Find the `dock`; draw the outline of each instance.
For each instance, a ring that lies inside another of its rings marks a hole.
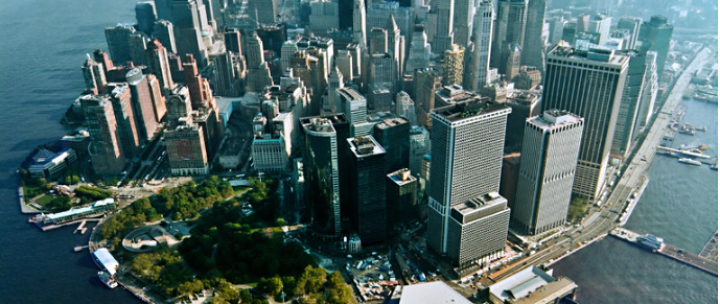
[[[701,251],[699,255],[704,258],[711,260],[718,261],[718,232],[716,229],[716,231],[709,241],[706,244]]]
[[[705,159],[709,159],[712,157],[711,156],[699,153],[695,153],[695,152],[681,150],[663,146],[657,146],[657,151],[662,150],[670,152],[675,152],[673,153],[694,157]]]
[[[712,274],[718,277],[718,262],[705,258],[701,256],[673,246],[668,244],[663,243],[658,250],[653,252],[657,253],[680,262]],[[635,232],[622,228],[614,228],[609,234],[619,239],[635,244],[637,244],[637,238],[642,235]],[[715,240],[717,240],[717,231],[715,235]]]
[[[85,234],[88,228],[84,227],[87,222],[87,220],[83,220],[78,227],[77,227],[73,233],[74,234],[78,232],[82,233],[80,234]]]

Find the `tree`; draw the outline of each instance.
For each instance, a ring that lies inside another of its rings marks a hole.
[[[279,295],[281,291],[283,286],[280,277],[276,276],[271,278],[261,278],[258,283],[258,287],[262,292],[267,294],[273,296]]]

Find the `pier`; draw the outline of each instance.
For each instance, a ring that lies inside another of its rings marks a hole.
[[[672,148],[663,146],[657,146],[657,149],[675,153],[684,155],[694,157],[705,159],[709,159],[712,158],[708,155],[703,154],[690,151],[686,151]]]
[[[718,277],[718,262],[705,258],[701,256],[673,246],[668,244],[663,243],[657,251],[652,251],[654,252],[704,271],[714,275]],[[637,240],[641,235],[635,232],[622,228],[616,228],[609,233],[611,235],[617,238],[637,245],[646,248],[645,246],[638,244]],[[717,231],[714,237],[715,241],[717,245]]]
[[[74,234],[78,232],[82,233],[80,234],[85,234],[88,228],[84,227],[87,222],[87,220],[83,220],[73,233]]]
[[[706,244],[701,251],[699,255],[704,258],[711,260],[718,261],[718,232],[716,229],[716,231],[709,241]]]

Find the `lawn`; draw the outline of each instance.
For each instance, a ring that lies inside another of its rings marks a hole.
[[[252,187],[233,187],[233,189],[235,193],[236,197],[240,197],[241,196],[252,189]]]
[[[54,198],[52,195],[45,194],[37,198],[35,201],[39,204],[43,206],[45,206],[51,202]]]

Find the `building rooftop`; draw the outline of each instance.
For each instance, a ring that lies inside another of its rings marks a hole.
[[[451,216],[461,223],[465,224],[506,209],[507,205],[507,200],[496,192],[491,192],[470,199],[464,203],[453,206],[451,212]]]
[[[405,168],[403,168],[391,173],[387,175],[393,182],[400,186],[410,183],[415,182],[416,178],[412,175],[409,169]]]
[[[474,98],[470,101],[458,102],[458,103],[436,108],[432,112],[433,116],[438,116],[443,119],[454,122],[490,113],[498,111],[511,111],[508,107],[504,105],[490,102],[490,99],[486,98],[478,99],[480,98]]]
[[[439,281],[425,283],[403,286],[403,287],[399,304],[470,304],[473,303],[459,293],[443,282]]]
[[[551,109],[546,111],[541,115],[537,116],[528,118],[527,121],[532,124],[542,129],[554,129],[571,124],[575,124],[584,120],[584,119],[572,113],[562,110]]]
[[[382,121],[374,126],[379,129],[386,129],[408,123],[408,120],[404,118],[400,117],[396,117],[394,118],[390,118],[382,120]]]
[[[354,100],[365,99],[365,97],[353,89],[348,87],[343,87],[345,88],[340,88],[336,90],[338,94],[340,94],[341,97],[346,99],[347,100]]]
[[[365,136],[360,136],[353,138],[348,138],[347,140],[349,144],[350,149],[357,158],[367,157],[386,153],[385,149],[370,135]]]
[[[566,278],[562,278],[558,280],[534,265],[523,270],[516,274],[498,282],[490,286],[490,295],[496,298],[503,302],[516,304],[545,303],[549,300],[551,300],[553,295],[558,296],[576,288],[577,284]]]
[[[623,54],[617,53],[614,50],[593,44],[588,43],[584,44],[578,43],[578,47],[573,47],[566,43],[560,43],[550,52],[549,56],[565,58],[600,63],[607,63],[613,65],[621,65],[626,64],[629,58]]]

